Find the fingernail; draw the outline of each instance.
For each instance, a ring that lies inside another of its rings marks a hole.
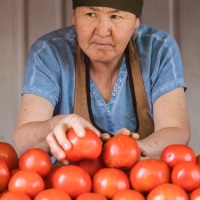
[[[78,131],[78,136],[83,137],[84,137],[85,133],[82,131]]]
[[[70,145],[68,144],[64,144],[64,150],[69,150],[70,149]]]
[[[68,165],[69,163],[69,161],[67,160],[62,160],[62,162],[64,165]]]
[[[58,154],[58,158],[61,159],[65,158],[65,154],[63,152],[59,152]]]

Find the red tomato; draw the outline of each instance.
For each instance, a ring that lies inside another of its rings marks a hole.
[[[176,184],[182,187],[185,191],[190,192],[200,187],[200,168],[196,163],[190,162],[183,162],[181,163],[177,163],[179,164],[175,165],[171,173],[171,177],[172,183]]]
[[[7,165],[9,170],[11,170],[17,168],[18,168],[18,156],[15,149],[14,148],[11,144],[4,142],[0,142],[0,158],[1,158],[5,161]]]
[[[75,198],[79,195],[86,192],[90,192],[91,191],[92,183],[91,179],[89,175],[85,170],[78,166],[73,165],[69,165],[67,166],[63,166],[56,170],[56,171],[53,177],[53,187],[55,188],[59,188],[63,190],[70,195],[71,198]]]
[[[0,200],[1,200],[1,198],[4,194],[8,192],[7,188],[6,190],[5,190],[2,192],[0,192]]]
[[[186,145],[180,144],[173,144],[168,146],[161,152],[161,156],[160,159],[166,162],[170,168],[171,169],[177,164],[181,162],[189,161],[190,162],[196,162],[196,157],[195,153],[192,148]]]
[[[121,168],[130,169],[139,161],[140,157],[140,150],[138,145],[136,141],[132,138],[126,135],[116,135],[108,140],[104,145],[102,152],[103,161],[107,167],[112,167]]]
[[[166,163],[164,161],[156,159],[145,159],[147,160],[142,160],[137,163],[136,164],[131,170],[130,173],[130,177],[129,177],[132,188],[140,192],[145,193],[149,192],[157,186],[161,184],[170,182],[170,170]]]
[[[200,167],[200,155],[199,153],[196,157],[196,162]]]
[[[86,133],[85,137],[78,137],[74,131],[75,130],[71,129],[67,131],[66,135],[72,145],[72,147],[70,150],[66,151],[65,150],[66,155],[66,159],[70,161],[78,161],[84,159],[95,159],[99,157],[102,151],[102,144],[101,140],[96,134],[96,133],[88,129],[85,129]]]
[[[12,177],[16,172],[20,170],[21,169],[17,168],[10,171],[10,177]]]
[[[119,192],[115,194],[112,200],[145,200],[144,196],[139,192],[135,190],[129,189],[125,190]]]
[[[90,176],[93,177],[96,173],[96,172],[105,167],[104,163],[101,157],[101,156],[95,159],[86,159],[78,161],[75,163],[74,164],[79,166],[87,171]]]
[[[1,200],[31,200],[31,198],[26,194],[22,192],[19,192],[9,191],[5,193],[1,198]]]
[[[190,200],[199,200],[200,198],[200,188],[198,188],[194,190],[190,193]]]
[[[77,200],[107,200],[106,197],[101,194],[95,193],[89,192],[91,193],[83,193],[79,195],[76,199]]]
[[[35,200],[71,200],[71,197],[64,191],[60,189],[52,188],[50,189],[44,190],[39,193],[38,194],[34,199]]]
[[[173,184],[169,183],[165,183],[158,186],[151,191],[150,192],[147,197],[147,200],[189,200],[189,198],[186,192],[180,186]]]
[[[112,199],[114,195],[118,192],[122,190],[129,189],[130,187],[130,185],[128,177],[122,170],[115,168],[104,168],[102,169],[101,169],[94,175],[93,180],[93,192],[102,194],[103,195],[107,198],[110,199]]]
[[[3,159],[0,158],[0,192],[4,191],[7,187],[10,179],[10,173],[6,163]]]
[[[51,160],[48,154],[43,150],[39,148],[33,148],[24,152],[19,159],[19,168],[23,170],[29,170],[37,172],[40,176],[44,177],[47,176],[51,169]]]
[[[32,198],[34,198],[40,191],[44,190],[44,182],[41,176],[37,173],[33,171],[25,170],[20,170],[14,174],[11,178],[8,185],[8,190],[11,191],[22,192],[26,194]]]
[[[53,187],[53,177],[55,173],[57,170],[58,168],[59,170],[60,166],[53,166],[50,171],[48,175],[47,176],[43,178],[45,185],[45,189],[49,189]]]

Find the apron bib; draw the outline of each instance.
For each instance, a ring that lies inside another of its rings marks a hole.
[[[147,97],[142,78],[137,50],[135,42],[131,39],[125,52],[126,54],[128,76],[132,94],[132,99],[133,105],[135,112],[136,118],[137,123],[135,132],[136,132],[140,135],[140,139],[142,139],[154,132],[154,124],[152,119],[148,113],[149,107],[148,101]],[[75,82],[74,113],[77,114],[93,124],[101,133],[106,132],[96,125],[92,113],[90,97],[90,90],[89,65],[86,58],[84,55],[77,42],[76,49],[76,75]]]

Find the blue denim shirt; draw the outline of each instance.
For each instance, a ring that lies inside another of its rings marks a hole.
[[[28,59],[25,74],[22,90],[22,94],[26,93],[38,95],[50,101],[55,109],[53,115],[73,113],[75,80],[75,44],[76,34],[72,26],[71,27],[63,28],[47,34],[36,41],[31,48]],[[153,104],[159,97],[168,92],[180,87],[186,88],[183,71],[182,62],[179,49],[174,39],[167,32],[142,24],[141,24],[135,41],[137,46],[141,70],[150,108],[149,113],[153,119]],[[118,130],[122,128],[127,128],[132,131],[134,131],[136,127],[136,120],[133,108],[129,83],[126,66],[125,58],[124,57],[110,101],[106,103],[92,79],[90,79],[91,101],[92,111],[96,124],[104,130],[113,134]]]

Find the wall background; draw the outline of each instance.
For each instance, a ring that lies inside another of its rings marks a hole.
[[[12,143],[12,132],[16,122],[21,100],[20,91],[22,83],[26,59],[30,47],[35,40],[42,35],[53,30],[70,25],[71,15],[72,15],[71,0],[0,0],[0,141],[4,141]],[[196,153],[200,153],[200,133],[199,129],[200,119],[200,88],[200,28],[200,0],[145,0],[145,3],[141,20],[147,24],[161,28],[171,33],[178,42],[182,56],[186,81],[188,88],[186,94],[192,132],[192,137],[189,145],[194,149]]]

